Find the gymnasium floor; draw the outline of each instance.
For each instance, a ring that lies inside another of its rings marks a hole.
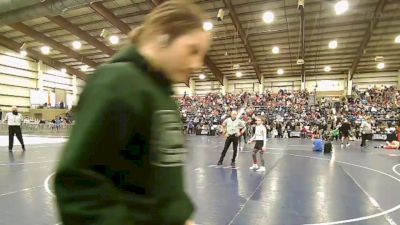
[[[352,142],[350,149],[341,150],[336,143],[333,154],[327,155],[311,152],[311,140],[289,139],[270,139],[268,151],[265,155],[267,171],[260,173],[248,170],[251,165],[251,145],[246,146],[238,155],[237,169],[230,169],[229,164],[232,151],[228,152],[224,162],[225,166],[219,167],[215,166],[224,143],[224,138],[201,136],[189,136],[188,141],[189,150],[187,172],[187,188],[197,207],[195,219],[197,225],[279,225],[324,224],[391,225],[400,224],[400,165],[400,152],[372,148],[381,142],[369,143],[370,147],[364,150],[359,147],[359,142]],[[0,225],[54,225],[59,223],[54,205],[51,185],[47,186],[46,183],[52,183],[52,172],[65,139],[61,138],[26,136],[27,151],[24,155],[16,145],[12,154],[7,153],[7,137],[0,135],[0,176],[2,181],[0,185]]]

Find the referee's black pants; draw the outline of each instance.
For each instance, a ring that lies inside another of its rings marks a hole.
[[[365,147],[366,146],[366,142],[367,140],[371,140],[372,138],[372,134],[364,134],[363,132],[362,137],[361,147]]]
[[[9,150],[12,150],[14,141],[14,135],[16,135],[16,136],[19,141],[21,145],[23,150],[25,150],[25,148],[22,136],[21,127],[19,126],[9,126]]]
[[[235,134],[233,135],[228,136],[225,142],[225,145],[223,150],[221,154],[219,162],[221,162],[222,163],[226,154],[226,153],[232,142],[233,142],[233,146],[234,154],[233,152],[232,162],[235,162],[237,154],[238,143],[239,141],[239,136],[238,138]]]

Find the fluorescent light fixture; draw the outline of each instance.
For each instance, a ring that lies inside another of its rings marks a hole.
[[[81,71],[86,72],[88,70],[88,66],[87,65],[83,65],[82,67],[81,65]]]
[[[20,53],[21,56],[23,57],[27,56],[27,51],[25,50],[21,50]]]
[[[381,62],[377,64],[377,68],[380,69],[384,69],[385,67],[385,63],[383,62]]]
[[[325,66],[324,69],[325,72],[330,72],[331,71],[331,67],[329,66]]]
[[[400,44],[400,35],[398,35],[395,39],[395,43],[396,43]]]
[[[274,14],[270,11],[268,11],[264,13],[262,17],[263,21],[268,24],[272,23],[274,20]]]
[[[118,44],[119,42],[119,37],[115,35],[111,35],[109,38],[110,43],[114,45]]]
[[[349,8],[349,4],[347,0],[342,0],[338,2],[335,5],[335,11],[337,15],[340,15],[347,11]]]
[[[333,40],[329,42],[329,48],[332,49],[336,49],[338,45],[338,44],[337,40]]]
[[[205,31],[209,31],[213,29],[213,24],[211,22],[207,21],[203,23],[203,28]]]
[[[72,45],[75,50],[77,50],[81,49],[82,43],[79,41],[74,41],[73,40]]]
[[[279,47],[275,46],[272,48],[272,53],[274,54],[278,54],[280,51]]]
[[[42,54],[46,55],[50,54],[50,52],[51,48],[48,46],[42,46],[40,49],[42,53]]]

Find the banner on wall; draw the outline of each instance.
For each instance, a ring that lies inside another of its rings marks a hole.
[[[46,91],[31,90],[30,93],[30,104],[33,106],[37,106],[42,105],[46,103],[48,103],[48,92]]]
[[[312,92],[315,88],[316,83],[317,85],[317,91],[343,91],[344,89],[344,85],[343,81],[336,81],[328,80],[325,80],[321,81],[316,81],[318,82],[312,81],[306,82],[307,89]]]

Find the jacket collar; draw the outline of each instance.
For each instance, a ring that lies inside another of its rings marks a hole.
[[[171,85],[172,83],[163,72],[154,70],[151,66],[149,62],[140,54],[135,46],[131,44],[127,46],[123,49],[114,55],[111,60],[110,63],[124,62],[130,62],[137,66],[142,72],[150,77],[165,91],[170,95],[172,95],[173,91]]]

